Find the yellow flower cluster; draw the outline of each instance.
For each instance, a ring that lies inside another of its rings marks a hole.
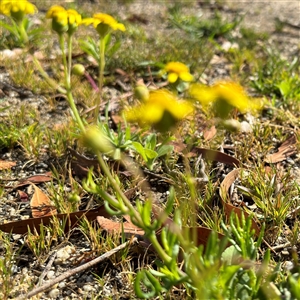
[[[146,126],[148,125],[152,126],[159,131],[163,132],[167,131],[172,127],[179,121],[183,119],[188,115],[193,112],[193,106],[189,102],[185,101],[179,101],[175,95],[168,91],[163,89],[163,90],[152,91],[150,92],[148,100],[133,108],[125,112],[126,119],[130,122],[137,122],[141,126]]]
[[[15,21],[19,22],[23,20],[24,16],[27,14],[33,14],[37,12],[38,11],[35,5],[34,5],[26,0],[21,0],[23,1],[17,0],[4,0],[0,1],[0,14],[12,17]]]
[[[82,18],[80,14],[75,10],[71,9],[66,10],[64,7],[57,5],[53,5],[48,11],[46,15],[47,18],[52,18],[52,29],[58,33],[59,34],[66,32],[70,35],[74,33],[74,32],[81,23],[82,22]]]
[[[239,85],[233,82],[224,82],[222,81],[217,83],[210,87],[198,84],[194,84],[190,87],[189,92],[192,98],[196,99],[198,101],[205,107],[212,105],[215,113],[217,117],[226,118],[233,108],[238,109],[241,113],[245,113],[249,111],[255,111],[261,108],[261,104],[258,100],[249,98],[246,94],[243,88]]]
[[[94,27],[97,31],[101,37],[103,37],[108,34],[110,30],[118,30],[125,31],[125,27],[122,23],[118,23],[113,17],[107,14],[101,13],[96,13],[98,14],[94,14],[92,18],[85,18],[82,22],[82,24],[87,25],[93,24]]]
[[[170,83],[174,83],[179,79],[183,80],[181,81],[190,82],[194,80],[194,79],[193,75],[190,74],[189,69],[186,65],[180,62],[170,62],[166,64],[164,68],[160,73],[161,75],[168,74],[168,80]]]

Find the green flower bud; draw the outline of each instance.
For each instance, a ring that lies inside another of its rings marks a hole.
[[[11,17],[18,23],[20,23],[23,19],[25,15],[24,11],[20,10],[16,11],[11,11]]]
[[[149,92],[148,88],[144,85],[138,85],[134,90],[134,96],[139,100],[143,102],[146,102],[149,98]]]
[[[114,150],[115,150],[113,146],[107,137],[100,128],[94,125],[87,128],[87,129],[84,135],[84,139],[85,143],[95,151],[99,151],[106,154],[113,154]]]
[[[231,132],[239,132],[241,129],[241,123],[239,121],[232,119],[228,119],[230,120],[223,120],[221,123],[222,126],[227,130]]]
[[[96,30],[101,38],[103,38],[111,31],[111,27],[107,24],[101,23],[97,25]]]
[[[75,193],[71,193],[68,197],[68,201],[72,203],[79,203],[81,199],[80,196]]]
[[[75,64],[72,68],[72,74],[79,76],[83,76],[85,72],[85,67],[81,64]]]
[[[58,20],[54,18],[52,21],[52,29],[59,34],[63,34],[63,33],[67,32],[69,27],[68,24],[64,24],[63,22],[57,21]]]

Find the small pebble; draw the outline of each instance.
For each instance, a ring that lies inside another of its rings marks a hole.
[[[241,132],[251,133],[253,130],[252,131],[252,126],[247,122],[246,121],[242,121],[241,124],[241,129],[240,127]]]
[[[90,292],[94,290],[95,289],[91,286],[89,285],[85,285],[81,288],[86,292]]]
[[[284,268],[286,271],[290,271],[294,266],[294,263],[290,261],[286,261],[284,264]]]
[[[61,289],[66,287],[66,283],[63,281],[64,282],[60,282],[58,285],[59,288]]]
[[[52,270],[50,270],[47,274],[47,278],[50,279],[54,277],[55,277],[55,272]]]
[[[13,274],[18,273],[18,269],[19,269],[17,265],[12,265],[11,268],[11,273]]]
[[[63,248],[58,250],[57,253],[56,258],[54,262],[54,264],[59,265],[64,263],[70,258],[71,254],[75,252],[75,248],[73,246],[69,246],[69,245]]]
[[[86,277],[86,282],[93,282],[94,280],[93,276],[91,275]]]
[[[51,290],[48,294],[49,298],[54,299],[56,299],[59,295],[60,291],[59,293],[59,289],[55,288]]]

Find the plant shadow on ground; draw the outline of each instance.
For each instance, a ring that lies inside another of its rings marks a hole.
[[[181,211],[182,226],[203,226],[225,235],[231,244],[229,248],[213,234],[205,247],[195,248],[190,258],[184,257],[190,265],[184,266],[188,270],[194,262],[202,272],[198,274],[199,286],[195,292],[190,281],[161,291],[159,297],[165,299],[201,299],[234,298],[279,299],[294,299],[300,297],[299,284],[299,153],[299,125],[300,97],[299,60],[285,60],[267,44],[268,35],[254,32],[242,26],[242,18],[227,19],[222,17],[222,1],[217,1],[220,11],[211,19],[199,19],[191,11],[185,13],[186,5],[178,3],[157,16],[163,28],[148,29],[149,18],[130,13],[126,21],[127,35],[118,33],[112,37],[111,45],[121,40],[120,48],[109,48],[104,85],[104,97],[114,107],[104,106],[101,113],[107,121],[106,131],[110,134],[117,148],[127,153],[142,166],[155,200],[162,205],[166,205],[173,185],[176,195],[170,217],[176,219],[176,209]],[[64,97],[47,84],[36,70],[33,63],[24,56],[16,68],[15,61],[0,62],[16,90],[10,90],[8,85],[1,87],[5,93],[0,101],[0,147],[1,161],[17,161],[16,167],[0,170],[1,223],[29,217],[30,207],[28,199],[34,192],[27,186],[14,187],[14,180],[52,171],[53,181],[41,184],[42,190],[48,195],[60,213],[69,213],[103,204],[103,198],[84,189],[84,180],[91,165],[96,175],[92,178],[101,189],[117,197],[106,177],[100,172],[93,153],[88,151],[80,138],[79,130],[70,117]],[[119,125],[117,116],[123,108],[133,105],[132,91],[138,79],[143,79],[145,83],[159,86],[165,83],[159,75],[161,67],[170,61],[182,61],[189,66],[196,79],[205,84],[229,77],[246,85],[252,95],[265,98],[265,107],[260,116],[241,115],[235,110],[233,117],[252,125],[252,131],[233,133],[218,128],[212,137],[207,137],[213,125],[213,116],[199,109],[196,116],[183,122],[173,138],[188,147],[182,151],[173,151],[169,147],[160,157],[161,142],[150,138],[150,132],[136,129],[126,124]],[[55,270],[58,274],[113,249],[126,240],[124,233],[120,236],[106,233],[95,223],[83,219],[78,227],[66,234],[59,220],[50,229],[42,226],[39,234],[31,232],[26,236],[1,234],[0,286],[3,300],[17,296],[19,292],[13,284],[16,280],[25,285],[19,289],[26,292],[35,287],[52,252],[62,253],[61,261],[54,261]],[[110,298],[133,299],[134,281],[139,270],[148,269],[159,275],[159,282],[165,287],[172,284],[159,273],[161,261],[148,247],[124,249],[94,268],[71,277],[67,287],[58,284],[62,297]],[[235,167],[190,154],[195,146],[221,151],[238,159],[246,170],[231,186],[230,194],[232,203],[255,215],[258,223],[265,229],[259,237],[253,234],[250,220],[225,216],[222,201],[218,195],[221,181]],[[111,171],[123,190],[133,192],[130,198],[133,204],[138,199],[145,203],[148,197],[138,181],[132,180],[120,165],[107,157]],[[89,120],[89,110],[97,97],[88,80],[72,76],[75,95],[80,112]],[[57,54],[53,49],[54,42],[47,39],[41,48],[43,68],[62,84],[64,76]],[[90,30],[85,28],[74,44],[74,61],[85,65],[92,78],[98,78],[97,57],[85,55],[79,45]],[[275,163],[266,160],[267,156],[277,150],[291,135],[295,136],[294,153]],[[28,90],[33,93],[25,97],[26,104],[14,109],[13,104],[6,105],[6,98],[20,97],[20,90]],[[142,289],[144,295],[158,283],[148,276]],[[72,6],[88,16],[92,7]],[[2,42],[9,48],[14,41],[9,37]],[[84,153],[83,163],[75,159],[76,153]],[[122,1],[125,9],[130,7],[130,1]],[[51,36],[49,28],[45,27],[46,37]],[[30,101],[39,104],[30,109]],[[55,116],[64,114],[57,122]],[[117,10],[114,2],[111,13]],[[229,50],[223,45],[229,43]],[[21,200],[25,193],[27,200]]]

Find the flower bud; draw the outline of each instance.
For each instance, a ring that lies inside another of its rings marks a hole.
[[[223,120],[221,123],[222,126],[227,130],[231,132],[237,132],[241,131],[241,124],[238,120],[230,119],[228,120]]]
[[[81,199],[79,195],[75,193],[71,193],[68,197],[68,201],[72,203],[79,203]]]
[[[143,102],[146,102],[149,98],[149,92],[148,88],[144,85],[137,85],[135,89],[134,90],[134,96],[139,100]]]
[[[99,151],[106,154],[113,154],[114,148],[113,146],[107,137],[100,128],[94,125],[95,126],[90,126],[86,131],[84,135],[84,140],[86,144],[94,150]]]
[[[72,68],[72,74],[79,76],[83,76],[85,72],[85,67],[81,64],[75,64]]]

